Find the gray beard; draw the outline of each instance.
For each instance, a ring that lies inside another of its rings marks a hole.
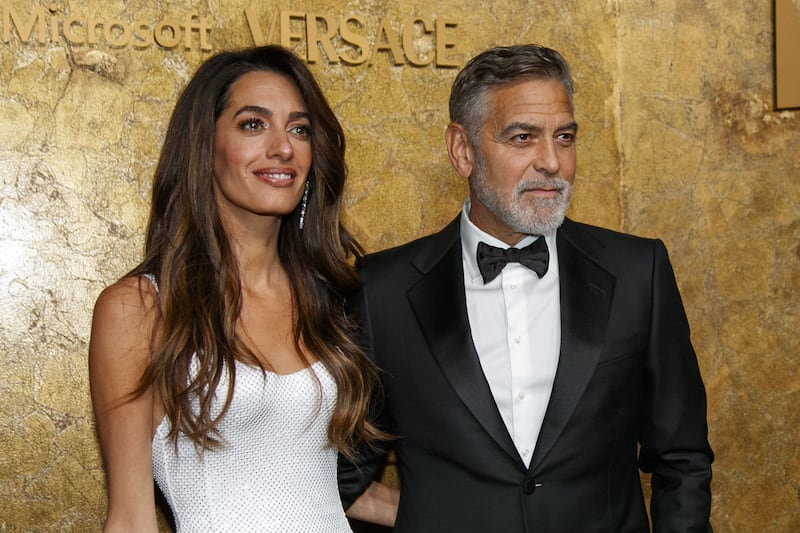
[[[536,178],[523,181],[518,184],[510,196],[501,197],[497,192],[487,185],[485,178],[485,167],[479,159],[471,179],[473,192],[478,200],[499,219],[517,233],[536,235],[553,234],[563,222],[572,192],[572,184],[560,177],[548,178]],[[522,195],[525,190],[541,187],[553,187],[559,192],[555,198],[529,198],[523,200]]]

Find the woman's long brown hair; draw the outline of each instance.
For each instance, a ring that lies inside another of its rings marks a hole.
[[[217,208],[213,184],[213,148],[217,119],[227,105],[232,84],[247,72],[266,71],[284,75],[295,84],[311,116],[312,165],[308,177],[311,187],[303,230],[298,228],[300,206],[283,218],[278,239],[279,256],[289,276],[295,307],[295,342],[314,354],[332,375],[339,391],[328,431],[329,442],[347,456],[352,454],[357,441],[371,442],[387,437],[368,422],[366,414],[377,383],[375,368],[355,342],[356,327],[345,311],[345,299],[361,285],[353,263],[362,256],[362,249],[340,222],[341,199],[346,175],[344,132],[309,69],[291,52],[275,45],[217,54],[202,64],[181,94],[171,117],[155,174],[144,261],[128,275],[154,274],[159,288],[158,318],[152,340],[152,360],[141,382],[140,393],[152,385],[159,394],[171,424],[170,439],[182,432],[204,450],[220,443],[215,427],[229,407],[233,392],[236,360],[252,363],[257,360],[235,332],[242,303],[240,277],[229,239],[223,228]],[[222,412],[212,412],[212,401],[225,374],[230,376]]]

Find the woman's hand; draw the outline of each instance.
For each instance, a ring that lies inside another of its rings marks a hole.
[[[372,482],[361,496],[347,509],[346,513],[348,517],[389,527],[393,527],[395,522],[399,503],[399,490],[379,482]]]

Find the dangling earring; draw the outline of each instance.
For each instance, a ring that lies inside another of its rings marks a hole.
[[[304,193],[301,201],[300,212],[298,227],[301,231],[304,227],[305,223],[305,218],[310,190],[311,181],[310,178],[307,178],[305,185]]]

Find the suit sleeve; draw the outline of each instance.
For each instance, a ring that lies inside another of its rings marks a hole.
[[[655,532],[711,532],[709,520],[711,499],[710,487],[713,453],[707,439],[706,396],[695,353],[690,340],[689,326],[666,249],[661,241],[654,241],[651,327],[647,358],[646,403],[647,408],[641,437],[640,466],[644,472],[652,473],[651,515]]]
[[[347,510],[366,489],[372,481],[378,478],[385,464],[388,453],[388,447],[386,443],[375,443],[371,445],[362,444],[356,451],[355,457],[349,458],[340,454],[338,460],[338,484],[343,507]],[[374,362],[375,358],[372,347],[369,316],[366,295],[366,289],[362,289],[349,300],[348,304],[349,310],[362,325],[361,335],[359,341],[369,358]],[[374,397],[371,403],[372,411],[370,415],[374,424],[384,431],[390,431],[389,413],[384,409],[384,400],[381,389],[374,393]]]
[[[344,510],[348,509],[366,489],[373,480],[377,480],[386,460],[386,451],[383,447],[375,448],[364,446],[358,452],[358,456],[354,459],[350,459],[340,454],[338,461],[338,478],[339,490]]]

